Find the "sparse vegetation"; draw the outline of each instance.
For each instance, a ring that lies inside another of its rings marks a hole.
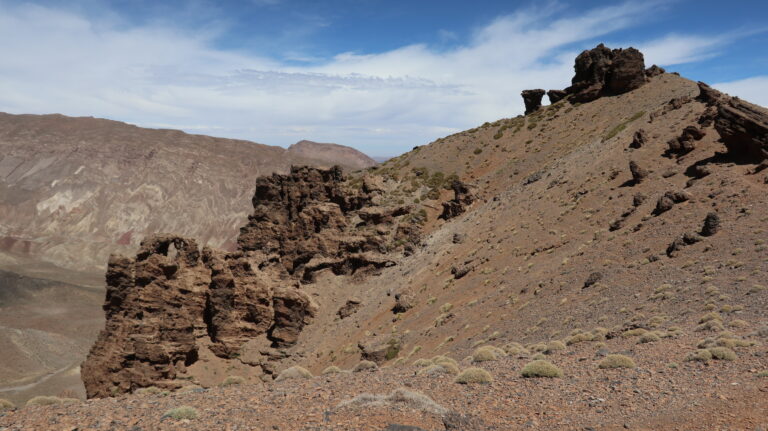
[[[472,359],[473,362],[478,362],[493,361],[498,360],[499,356],[506,355],[503,351],[493,346],[483,346],[476,349],[473,354]]]
[[[334,374],[341,373],[342,371],[339,367],[335,366],[332,365],[324,369],[322,372],[323,375]]]
[[[737,357],[736,353],[732,350],[726,347],[715,347],[707,349],[712,357],[712,359],[718,360],[722,360],[731,361],[735,360]]]
[[[471,367],[464,370],[455,378],[454,382],[462,384],[470,384],[475,383],[484,384],[489,383],[493,381],[491,374],[487,371],[483,369],[475,367]]]
[[[403,388],[399,388],[391,392],[387,395],[376,395],[368,393],[361,394],[349,400],[342,401],[338,406],[339,408],[352,407],[377,406],[395,405],[399,404],[412,409],[428,412],[440,415],[448,412],[448,410],[436,403],[429,396]]]
[[[4,399],[0,399],[0,412],[8,410],[11,410],[15,408],[15,406],[11,401]]]
[[[312,378],[313,376],[308,370],[302,367],[298,366],[294,366],[280,372],[275,380],[276,381],[280,381],[289,379],[306,378]]]
[[[562,370],[550,362],[545,360],[535,360],[525,365],[521,371],[521,376],[529,378],[539,377],[556,378],[564,376]]]
[[[41,406],[61,404],[62,403],[62,399],[58,397],[52,396],[35,396],[27,401],[26,406]]]
[[[618,354],[607,355],[599,364],[599,368],[603,369],[622,368],[635,368],[636,365],[633,359],[627,356]]]
[[[228,376],[221,384],[221,386],[227,387],[225,386],[239,385],[245,382],[244,378],[240,376]]]
[[[199,414],[197,410],[193,407],[189,406],[181,406],[176,408],[171,409],[165,412],[163,416],[165,418],[171,418],[177,420],[193,420],[197,418]]]
[[[364,360],[362,361],[361,361],[353,368],[353,372],[359,372],[378,369],[378,367],[376,363],[372,361]]]

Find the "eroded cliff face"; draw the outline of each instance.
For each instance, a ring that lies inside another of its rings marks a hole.
[[[318,306],[301,288],[302,283],[312,282],[315,271],[328,268],[335,274],[349,274],[395,265],[388,252],[401,231],[418,232],[418,226],[405,217],[411,211],[409,207],[380,207],[373,203],[379,191],[364,180],[353,186],[337,166],[328,170],[295,166],[288,175],[275,175],[258,178],[253,202],[254,210],[238,239],[239,251],[227,252],[199,247],[194,240],[166,233],[145,238],[135,259],[114,255],[110,257],[106,276],[107,290],[104,308],[107,322],[81,369],[88,397],[110,396],[149,386],[174,389],[191,380],[203,384],[206,377],[198,363],[216,364],[220,362],[258,368],[251,373],[268,378],[276,369],[278,362],[292,354],[290,348],[297,342],[305,325],[310,324]]]

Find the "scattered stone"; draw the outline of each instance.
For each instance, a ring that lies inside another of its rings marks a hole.
[[[465,235],[460,233],[454,233],[453,237],[452,238],[452,243],[455,244],[459,244],[463,243],[465,239]]]
[[[603,274],[600,272],[592,272],[587,278],[584,283],[583,288],[587,288],[595,284],[600,281],[603,277]]]
[[[451,269],[451,273],[454,277],[455,279],[459,279],[463,277],[471,271],[473,270],[473,266],[467,265],[462,265],[458,266],[453,266]]]
[[[542,99],[546,92],[542,89],[535,89],[531,90],[526,90],[522,91],[521,95],[523,98],[525,106],[525,116],[536,111],[540,108],[542,103]]]
[[[467,207],[473,203],[476,198],[469,185],[459,180],[454,180],[451,186],[454,193],[454,197],[452,200],[442,203],[443,210],[439,218],[446,220],[453,218],[465,212]]]
[[[645,145],[648,141],[648,136],[644,129],[638,129],[633,136],[633,140],[629,147],[637,149]]]
[[[658,215],[670,210],[675,204],[687,201],[691,198],[690,194],[684,191],[672,192],[668,191],[662,196],[658,199],[657,204],[653,212],[654,215]]]
[[[410,297],[404,294],[399,293],[395,295],[396,303],[392,310],[396,314],[403,313],[409,310],[413,307],[413,303]]]
[[[634,161],[630,161],[629,166],[632,176],[634,184],[639,184],[648,176],[649,172],[645,169],[641,167]]]
[[[638,207],[644,203],[647,198],[644,194],[640,193],[636,193],[633,197],[633,205],[634,207]]]
[[[718,214],[714,212],[709,212],[705,218],[704,225],[701,232],[701,235],[706,236],[710,236],[715,235],[719,231],[720,227],[720,218]]]
[[[346,301],[345,305],[340,308],[337,313],[340,318],[343,319],[353,314],[359,309],[361,305],[361,301],[357,298],[351,298]]]

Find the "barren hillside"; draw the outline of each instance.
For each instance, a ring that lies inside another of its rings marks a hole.
[[[0,416],[0,427],[70,426],[209,429],[215,427],[266,429],[415,430],[601,429],[760,429],[768,424],[768,291],[765,280],[768,267],[766,173],[768,150],[768,111],[655,67],[646,69],[637,50],[609,50],[601,45],[578,56],[572,86],[549,94],[558,102],[538,107],[543,90],[524,92],[528,115],[498,120],[436,141],[365,171],[345,175],[338,169],[298,168],[257,180],[252,209],[233,253],[200,247],[194,240],[173,235],[151,235],[135,256],[110,258],[107,275],[106,324],[82,368],[89,397],[110,399],[52,407],[26,407]]]

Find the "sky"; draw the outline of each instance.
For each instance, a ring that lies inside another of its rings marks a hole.
[[[182,129],[187,132],[250,140],[264,144],[286,146],[303,139],[349,145],[374,156],[393,156],[449,134],[522,113],[521,90],[529,88],[560,89],[569,86],[575,55],[602,42],[611,47],[636,47],[644,53],[647,66],[654,64],[768,107],[768,7],[767,1],[655,0],[638,1],[388,0],[114,0],[26,1],[0,0],[0,111],[13,113],[56,114],[109,118],[145,127]]]

